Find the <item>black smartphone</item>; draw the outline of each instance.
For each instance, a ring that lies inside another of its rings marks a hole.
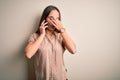
[[[48,24],[46,24],[45,27],[48,27]],[[48,22],[46,21],[46,19],[44,23]]]

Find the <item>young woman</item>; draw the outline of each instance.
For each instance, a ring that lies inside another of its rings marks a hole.
[[[41,17],[38,29],[36,32],[32,33],[30,37],[27,45],[25,49],[25,53],[28,58],[30,58],[34,56],[35,62],[35,67],[36,79],[39,80],[67,80],[67,74],[64,62],[63,55],[65,54],[63,54],[66,49],[71,53],[74,54],[76,52],[76,48],[75,44],[72,40],[68,35],[65,28],[61,23],[61,15],[59,9],[57,7],[50,5],[45,8]]]

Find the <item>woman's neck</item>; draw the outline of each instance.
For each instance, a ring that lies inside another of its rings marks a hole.
[[[54,31],[55,30],[46,29],[46,34],[50,36],[52,36],[52,35]]]
[[[52,35],[55,29],[54,26],[48,26],[46,29],[46,33],[50,35]]]

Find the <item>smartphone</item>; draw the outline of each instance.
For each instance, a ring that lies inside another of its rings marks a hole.
[[[46,24],[45,26],[47,29],[48,25],[48,24]],[[46,19],[44,23],[48,22],[46,21]]]

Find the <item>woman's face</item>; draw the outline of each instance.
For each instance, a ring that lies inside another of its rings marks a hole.
[[[59,13],[57,10],[52,10],[49,14],[46,20],[47,20],[48,24],[48,27],[52,27],[54,30],[55,28],[52,24],[51,22],[50,24],[50,21],[52,18],[56,20],[59,20],[59,16],[60,18]]]

